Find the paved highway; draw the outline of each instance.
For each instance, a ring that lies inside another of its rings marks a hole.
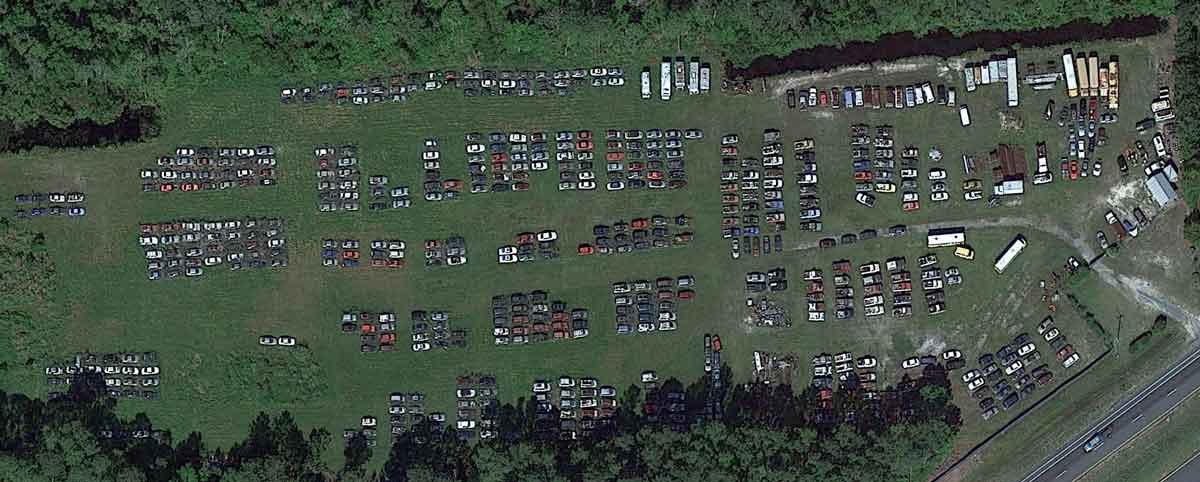
[[[1200,349],[1197,349],[1132,398],[1125,401],[1098,423],[1045,461],[1020,482],[1070,482],[1082,476],[1179,403],[1200,389],[1200,362]],[[1102,431],[1107,434],[1104,444],[1090,453],[1084,453],[1083,445],[1095,434]],[[1200,472],[1200,462],[1194,462],[1175,475]],[[1186,477],[1180,480],[1200,480]]]
[[[1192,482],[1200,480],[1200,452],[1198,452],[1186,461],[1182,465],[1175,469],[1162,479],[1162,482]]]

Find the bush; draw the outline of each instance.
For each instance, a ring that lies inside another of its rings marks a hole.
[[[1135,354],[1142,352],[1151,345],[1154,332],[1151,330],[1147,330],[1139,335],[1129,343],[1129,349],[1130,353]]]

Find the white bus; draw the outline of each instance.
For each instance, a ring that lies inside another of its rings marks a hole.
[[[664,57],[661,63],[660,74],[660,98],[664,101],[669,101],[671,96],[671,59],[668,57]]]
[[[1018,234],[1009,244],[997,259],[994,266],[997,273],[1001,275],[1007,267],[1021,252],[1025,248],[1027,243],[1023,235]]]
[[[1067,95],[1071,98],[1077,97],[1079,93],[1078,89],[1078,85],[1075,73],[1073,56],[1070,50],[1067,50],[1063,53],[1062,58],[1067,90]]]
[[[1016,107],[1018,104],[1017,66],[1015,57],[1009,57],[1007,60],[1007,73],[1008,107]]]
[[[652,95],[651,86],[651,74],[649,68],[644,68],[641,73],[641,95],[642,99],[650,99]]]

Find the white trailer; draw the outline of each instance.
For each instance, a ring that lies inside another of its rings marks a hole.
[[[711,71],[710,67],[708,63],[702,63],[700,69],[700,90],[702,94],[708,92],[710,88],[710,79]]]
[[[1017,66],[1015,57],[1009,57],[1006,62],[1007,66],[1007,74],[1006,78],[1007,82],[1008,98],[1008,107],[1016,107],[1018,104],[1018,97]]]
[[[652,98],[651,75],[649,68],[644,68],[641,73],[641,98],[645,100],[646,99]]]
[[[664,101],[669,101],[671,96],[671,69],[672,69],[670,57],[664,57],[661,63],[660,72],[660,99]]]
[[[692,57],[689,63],[688,76],[688,91],[689,95],[694,95],[699,93],[699,59],[696,57]]]

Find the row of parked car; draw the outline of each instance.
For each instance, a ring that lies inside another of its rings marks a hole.
[[[406,244],[403,240],[393,239],[386,239],[382,240],[372,240],[369,245],[369,253],[368,266],[375,268],[402,268],[406,266],[405,254]],[[359,241],[355,240],[339,240],[327,239],[323,241],[322,254],[323,265],[329,267],[339,266],[344,267],[356,267],[360,261]],[[341,253],[337,252],[340,245]]]
[[[695,297],[695,278],[690,275],[682,275],[675,278],[669,277],[661,277],[652,282],[648,280],[625,280],[612,283],[612,291],[616,312],[616,332],[619,334],[673,331],[677,329],[677,303],[689,301]]]
[[[578,245],[578,255],[602,254],[607,255],[616,253],[620,254],[671,247],[687,246],[693,240],[694,234],[689,230],[691,218],[683,214],[670,218],[657,214],[647,218],[634,218],[630,223],[620,219],[612,224],[600,224],[593,226],[593,242]]]
[[[79,217],[87,215],[85,205],[86,195],[82,192],[73,191],[65,193],[59,192],[44,192],[22,193],[14,196],[14,201],[17,206],[14,213],[17,218],[23,218],[49,216],[60,216],[65,214],[71,217]]]
[[[725,134],[721,140],[722,168],[721,187],[722,237],[731,240],[731,257],[738,260],[744,250],[755,257],[771,253],[773,238],[775,247],[774,252],[782,252],[782,233],[786,228],[783,191],[783,159],[779,141],[781,133],[776,129],[768,129],[763,132],[762,159],[747,156],[738,160],[740,140],[738,134]]]
[[[377,174],[369,176],[368,183],[370,190],[370,202],[367,208],[372,211],[381,211],[391,209],[399,209],[411,207],[411,199],[409,193],[409,187],[405,185],[389,186],[390,178],[386,175]]]
[[[173,155],[159,156],[155,166],[149,166],[140,170],[142,192],[191,192],[221,190],[238,187],[272,186],[277,183],[276,160],[273,146],[265,145],[254,147],[243,146],[214,148],[205,146],[179,146]]]
[[[425,241],[425,263],[427,267],[448,266],[460,266],[467,263],[468,257],[467,245],[463,237],[455,235],[444,239],[431,239]]]
[[[878,365],[878,360],[873,355],[865,355],[855,358],[852,352],[847,351],[831,355],[827,353],[822,353],[815,356],[811,360],[813,372],[812,385],[820,389],[830,389],[836,384],[835,379],[844,386],[856,387],[870,394],[875,392],[878,380],[875,370]],[[869,395],[864,398],[871,399],[873,395]]]
[[[478,438],[486,440],[495,438],[497,434],[497,420],[499,408],[497,383],[493,376],[473,374],[457,377],[455,397],[457,410],[455,430],[458,439],[466,441]]]
[[[342,313],[340,325],[341,331],[348,334],[358,333],[360,337],[360,353],[391,352],[396,350],[398,333],[395,313],[387,311],[381,312],[347,310]],[[451,329],[449,313],[442,311],[429,312],[416,310],[411,313],[411,348],[413,352],[422,352],[437,348],[445,350],[452,348],[466,348],[467,332],[461,329]]]
[[[386,103],[402,104],[418,93],[438,91],[447,86],[461,90],[466,97],[511,96],[524,97],[557,95],[566,97],[579,87],[619,87],[626,84],[622,67],[599,67],[533,71],[477,69],[468,69],[461,71],[426,71],[392,76],[386,81],[380,77],[354,81],[322,81],[313,86],[285,87],[280,90],[280,102],[286,105],[331,102],[337,105],[362,105]]]
[[[520,345],[543,342],[551,340],[570,340],[587,337],[589,333],[590,311],[581,307],[569,308],[566,302],[559,300],[550,300],[548,291],[543,290],[535,290],[528,293],[518,292],[493,296],[492,301],[493,333],[495,345]]]
[[[532,384],[533,401],[535,406],[534,431],[543,435],[557,432],[559,440],[573,440],[590,438],[596,431],[610,427],[618,406],[618,391],[614,386],[601,385],[599,379],[592,377],[574,377],[563,375],[555,381],[541,379],[535,380]]]
[[[388,397],[388,405],[389,427],[391,435],[395,437],[402,435],[407,427],[416,427],[425,423],[432,423],[438,424],[446,422],[446,415],[442,412],[432,412],[426,415],[425,406],[425,395],[420,392],[391,392]]]
[[[925,81],[918,84],[889,86],[872,85],[833,87],[827,90],[812,86],[806,91],[802,89],[786,89],[786,102],[789,108],[830,108],[834,109],[845,108],[901,109],[934,104],[953,107],[956,103],[956,88],[938,84],[935,88],[931,82]]]
[[[49,391],[48,399],[53,400],[64,397],[69,391],[71,385],[84,375],[94,374],[102,376],[105,382],[105,395],[115,398],[158,400],[160,383],[161,371],[156,352],[150,352],[122,352],[98,354],[89,352],[77,353],[69,362],[45,366],[44,370]]]
[[[970,370],[962,374],[961,379],[974,399],[978,399],[982,418],[989,419],[1001,410],[1012,408],[1021,400],[1032,396],[1037,386],[1049,384],[1055,376],[1046,363],[1037,364],[1042,359],[1034,337],[1027,333],[1021,333],[1011,342],[1000,347],[995,354],[987,353],[979,357],[979,368]],[[1048,316],[1037,327],[1038,337],[1050,344],[1063,368],[1069,368],[1079,361],[1080,356],[1055,327],[1052,317]]]
[[[138,243],[143,250],[147,261],[148,278],[152,280],[202,276],[205,268],[213,268],[223,265],[234,272],[244,268],[287,267],[288,259],[284,222],[276,218],[248,218],[207,221],[201,220],[140,224]]]
[[[357,159],[358,148],[353,145],[345,145],[338,147],[330,145],[323,145],[315,148],[317,186],[318,196],[318,212],[359,211],[359,199],[358,184],[361,178]]]
[[[467,161],[470,178],[470,192],[475,193],[522,191],[528,191],[531,187],[530,171],[543,171],[549,169],[546,133],[542,132],[527,134],[520,132],[490,132],[485,139],[482,133],[475,132],[465,133]],[[437,169],[439,160],[435,159],[424,159],[425,169]],[[435,190],[438,186],[431,184],[426,191]],[[431,152],[427,150],[422,156],[427,157]],[[427,184],[435,180],[429,179]]]
[[[499,264],[511,264],[521,262],[533,262],[539,259],[551,260],[559,257],[559,249],[557,244],[558,234],[556,230],[543,230],[536,233],[532,232],[523,232],[516,235],[514,239],[514,244],[500,246],[497,251]]]

